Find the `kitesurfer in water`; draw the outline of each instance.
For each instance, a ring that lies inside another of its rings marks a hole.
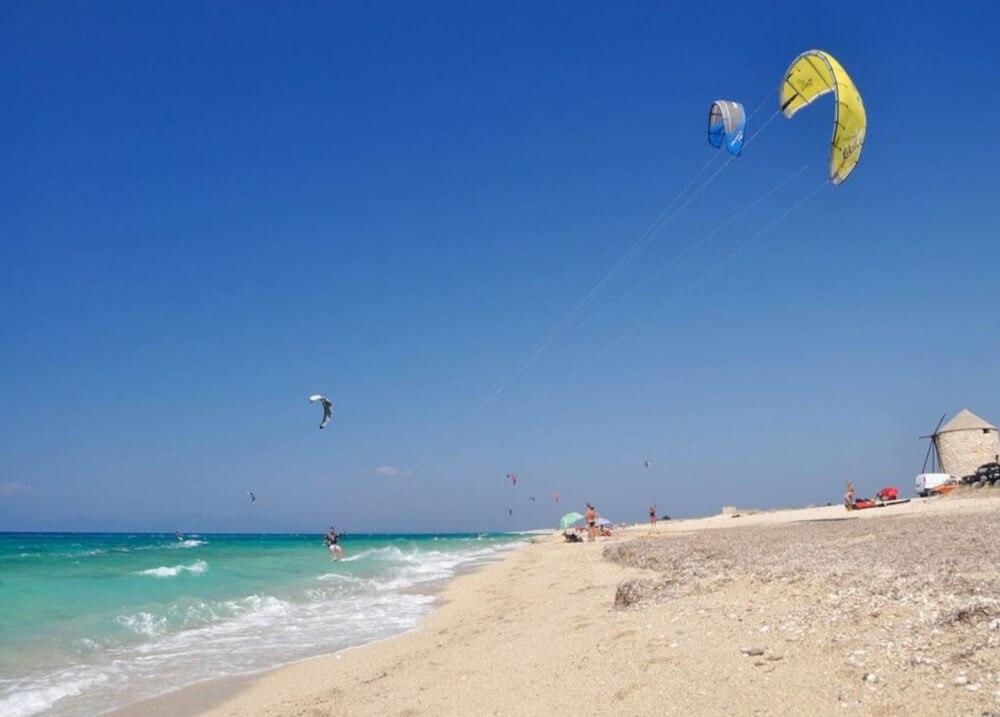
[[[339,540],[343,535],[336,532],[332,524],[324,539],[325,544],[327,545],[332,555],[334,563],[345,556],[342,548],[339,544]]]

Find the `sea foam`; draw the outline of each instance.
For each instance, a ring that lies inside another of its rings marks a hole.
[[[168,577],[175,577],[184,572],[195,574],[200,574],[205,572],[208,568],[208,563],[202,559],[188,565],[162,566],[145,570],[137,571],[137,575],[145,575],[163,578]]]

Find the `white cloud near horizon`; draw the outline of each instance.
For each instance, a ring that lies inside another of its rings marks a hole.
[[[27,492],[28,490],[28,486],[16,481],[0,481],[0,497],[11,496]]]
[[[381,465],[376,468],[374,472],[379,475],[389,477],[393,477],[398,476],[403,477],[407,477],[411,475],[413,471],[402,471],[393,466],[385,465]]]

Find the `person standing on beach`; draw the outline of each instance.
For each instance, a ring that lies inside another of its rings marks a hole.
[[[596,527],[597,513],[593,506],[586,502],[586,509],[585,518],[588,528],[588,542],[591,542],[595,540],[596,532]]]
[[[854,508],[855,493],[853,483],[847,480],[847,491],[845,495],[845,505],[848,512]]]
[[[655,504],[650,506],[649,511],[650,522],[651,526],[655,526],[656,522],[655,508]]]

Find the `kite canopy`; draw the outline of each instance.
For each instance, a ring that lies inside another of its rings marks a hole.
[[[310,403],[321,402],[324,410],[323,418],[319,426],[320,429],[324,429],[329,422],[332,415],[332,404],[329,399],[321,395],[316,394],[309,397]]]
[[[583,515],[577,512],[571,512],[564,515],[560,520],[560,529],[565,530],[572,526],[575,523],[583,519]]]
[[[798,56],[790,65],[781,86],[779,96],[780,108],[786,118],[791,118],[801,109],[825,94],[833,92],[835,96],[835,117],[829,164],[829,179],[835,185],[841,184],[855,168],[859,160],[865,138],[867,122],[866,113],[861,96],[850,77],[836,59],[827,53],[819,50],[811,50]]]
[[[718,100],[711,105],[708,123],[708,140],[711,145],[718,148],[725,142],[727,150],[734,156],[740,156],[744,142],[745,129],[747,120],[743,104],[725,100]]]

